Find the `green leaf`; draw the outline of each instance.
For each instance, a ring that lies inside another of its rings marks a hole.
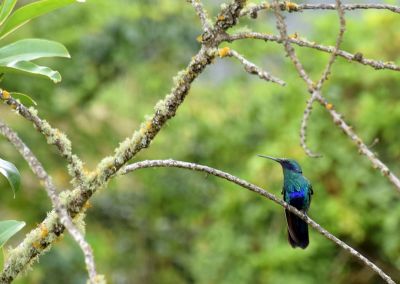
[[[1,5],[0,10],[0,24],[1,26],[8,17],[11,13],[17,1],[18,0],[4,0]]]
[[[22,93],[16,92],[10,92],[10,94],[13,98],[17,99],[23,104],[26,106],[36,106],[37,104],[38,103],[34,100],[28,95]]]
[[[56,71],[44,66],[40,66],[29,61],[40,58],[51,57],[65,57],[69,58],[70,56],[66,48],[58,42],[40,39],[24,39],[0,48],[0,73],[20,73],[44,76],[51,79],[53,82],[57,83],[61,81],[61,75]]]
[[[43,0],[41,1],[37,1],[30,4],[24,6],[15,11],[10,17],[9,16],[0,30],[0,39],[2,39],[9,34],[17,29],[31,20],[35,18],[43,15],[57,9],[61,8],[77,1],[73,0]]]
[[[67,49],[60,43],[53,41],[41,39],[23,39],[0,48],[0,65],[8,65],[6,64],[22,61],[29,61],[41,58],[56,57],[61,57],[70,58],[70,56]]]
[[[17,168],[11,163],[2,159],[0,159],[0,173],[4,176],[6,177],[10,184],[15,196],[16,191],[18,191],[20,187],[20,174]]]
[[[27,61],[23,61],[19,62],[13,63],[6,65],[8,66],[0,66],[0,72],[7,73],[12,73],[29,74],[33,75],[44,76],[50,79],[55,83],[57,83],[61,81],[61,76],[59,72],[51,69],[49,67],[41,66],[31,62]]]
[[[9,239],[19,231],[25,226],[25,222],[18,221],[12,220],[7,220],[5,221],[0,221],[0,247],[2,247],[8,239]]]

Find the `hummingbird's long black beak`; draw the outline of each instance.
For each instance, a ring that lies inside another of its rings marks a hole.
[[[257,156],[264,158],[270,159],[276,161],[276,162],[280,163],[284,160],[282,159],[269,156],[261,155],[262,154],[257,154]]]

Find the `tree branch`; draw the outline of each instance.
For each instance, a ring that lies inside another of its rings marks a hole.
[[[376,70],[387,69],[395,71],[400,71],[400,66],[397,65],[391,62],[384,62],[382,61],[364,58],[363,54],[359,52],[353,54],[342,50],[338,50],[337,55],[350,61],[358,62],[363,65],[370,66]],[[280,43],[284,41],[282,37],[263,33],[255,32],[241,32],[230,35],[225,35],[223,38],[224,41],[231,42],[236,40],[249,39],[258,39],[266,41],[270,41]],[[333,53],[334,49],[334,46],[326,46],[309,41],[303,38],[288,37],[287,40],[291,43],[298,45],[298,46],[311,48],[328,53]]]
[[[331,69],[335,61],[341,44],[343,40],[344,33],[346,28],[346,24],[344,11],[340,0],[336,0],[336,8],[338,13],[339,19],[339,31],[333,51],[330,58],[320,79],[317,83],[316,90],[321,90],[323,83],[327,80],[329,75],[330,75]]]
[[[394,5],[384,4],[342,4],[343,9],[346,10],[353,11],[351,10],[369,9],[388,10],[395,13],[400,13],[400,7]],[[326,4],[322,3],[324,4],[300,4],[298,5],[299,11],[306,10],[333,10],[337,9],[335,4]]]
[[[203,29],[205,32],[209,32],[211,29],[211,22],[206,11],[203,6],[202,2],[201,2],[197,0],[186,0],[191,3],[195,10],[201,22]]]
[[[390,284],[395,284],[395,282],[377,266],[356,250],[333,235],[305,214],[301,212],[294,207],[285,202],[274,195],[257,186],[228,173],[207,166],[169,159],[170,160],[148,160],[134,163],[125,167],[120,170],[119,174],[123,175],[139,169],[157,167],[172,167],[188,169],[207,173],[226,180],[265,197],[288,210],[296,215],[309,224],[314,229],[322,235],[330,240],[357,258],[374,271],[386,282]]]
[[[278,2],[278,4],[274,3],[270,3],[266,1],[263,1],[259,4],[250,6],[245,9],[241,12],[241,16],[250,15],[254,15],[263,10],[274,10],[276,5],[281,11],[296,12],[301,12],[304,10],[336,10],[337,8],[335,4],[327,4],[323,3],[319,4],[297,4],[293,2],[288,1]],[[342,4],[343,10],[347,10],[351,11],[356,10],[365,10],[371,9],[388,10],[395,13],[400,13],[400,7],[398,6],[386,4]]]
[[[51,177],[48,174],[40,162],[33,153],[11,128],[7,126],[4,122],[0,121],[0,132],[18,151],[26,161],[33,172],[42,182],[61,223],[65,226],[74,239],[79,245],[84,254],[86,264],[89,275],[90,283],[95,284],[98,277],[96,271],[94,258],[92,249],[85,239],[83,235],[74,224],[65,207],[61,202],[54,184]],[[42,222],[40,227],[42,231],[48,230]]]
[[[284,81],[278,78],[271,75],[270,74],[254,64],[237,52],[227,47],[223,47],[225,48],[219,49],[219,55],[221,58],[229,56],[230,57],[234,57],[240,61],[244,67],[244,70],[250,74],[255,75],[256,75],[261,79],[275,83],[285,87],[286,83]]]
[[[287,32],[287,28],[284,17],[279,11],[279,4],[278,0],[275,0],[275,9],[276,25],[281,37],[284,48],[288,57],[289,57],[296,69],[301,78],[305,81],[308,87],[309,92],[312,93],[315,87],[315,84],[306,71],[297,56],[294,49],[291,44]]]
[[[8,105],[24,118],[32,122],[34,126],[46,139],[48,144],[56,146],[60,155],[65,158],[68,164],[68,171],[71,176],[78,182],[76,185],[83,182],[84,176],[83,165],[81,161],[78,156],[72,153],[71,141],[67,137],[65,134],[58,129],[52,127],[46,120],[42,120],[37,114],[37,110],[32,107],[28,108],[21,103],[15,99],[5,90],[0,89],[0,100],[4,101]]]
[[[308,156],[313,158],[317,158],[322,157],[322,155],[318,153],[314,153],[307,145],[307,129],[308,121],[310,117],[312,112],[312,108],[313,104],[316,100],[316,99],[315,95],[312,95],[307,101],[306,105],[301,122],[300,133],[300,144],[303,149],[307,155]]]

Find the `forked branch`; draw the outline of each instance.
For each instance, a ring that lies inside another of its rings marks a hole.
[[[61,202],[55,186],[51,178],[37,158],[30,149],[11,128],[7,126],[4,122],[0,121],[0,133],[13,145],[26,161],[33,172],[43,184],[54,208],[62,224],[66,227],[68,231],[81,248],[84,254],[86,264],[89,275],[90,283],[95,284],[98,276],[96,272],[95,263],[92,249],[85,239],[84,236],[74,224],[65,207]],[[48,230],[43,222],[41,225],[41,229],[45,232]]]

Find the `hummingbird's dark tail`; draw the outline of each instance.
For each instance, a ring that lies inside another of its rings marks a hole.
[[[288,226],[288,240],[290,244],[293,248],[299,247],[303,249],[307,247],[309,243],[308,224],[301,219],[299,217],[287,210],[285,210],[286,217]]]

